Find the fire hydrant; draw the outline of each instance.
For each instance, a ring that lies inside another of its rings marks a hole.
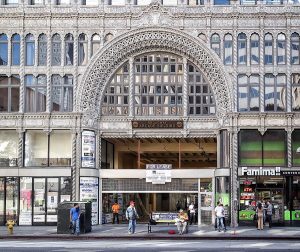
[[[13,220],[7,220],[7,223],[6,223],[8,234],[12,235],[13,233],[13,227],[14,229],[15,221]]]

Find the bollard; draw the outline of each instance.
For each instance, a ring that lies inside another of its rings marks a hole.
[[[7,220],[7,223],[6,223],[8,234],[11,235],[13,234],[13,230],[15,223],[15,221],[13,220]]]

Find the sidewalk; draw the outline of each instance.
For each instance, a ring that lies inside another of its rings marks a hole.
[[[200,239],[205,240],[209,239],[214,240],[214,239],[219,240],[225,239],[234,240],[271,240],[275,239],[286,240],[300,240],[300,227],[275,227],[271,229],[267,227],[264,231],[259,231],[253,227],[239,227],[235,230],[229,228],[227,232],[216,232],[212,226],[189,226],[189,233],[182,235],[175,234],[173,235],[168,234],[168,229],[176,230],[176,225],[164,226],[152,226],[152,233],[147,233],[147,224],[137,224],[137,232],[133,235],[129,235],[127,229],[127,225],[124,224],[116,225],[107,224],[102,226],[93,226],[92,232],[76,236],[64,234],[56,234],[56,226],[15,226],[13,235],[8,235],[5,225],[0,227],[0,239],[58,239],[62,240],[75,239],[91,240],[102,239],[176,239],[187,239],[195,240]]]

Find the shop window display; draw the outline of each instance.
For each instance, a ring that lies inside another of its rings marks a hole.
[[[6,180],[6,195],[5,199],[6,213],[6,220],[15,220],[15,222],[18,218],[18,194],[19,190],[18,185],[18,178],[16,177],[7,177]]]
[[[19,221],[19,225],[32,225],[32,205],[31,201],[32,197],[32,178],[30,177],[23,177],[21,178],[20,179],[20,210]]]
[[[0,141],[1,145],[0,152],[0,167],[13,167],[17,166],[18,154],[18,134],[16,131],[12,130],[1,130],[0,133]]]
[[[4,225],[5,223],[5,211],[4,213],[5,207],[5,201],[4,203],[5,197],[5,178],[0,178],[0,225]]]
[[[292,131],[292,160],[293,166],[300,166],[300,131],[299,129]]]

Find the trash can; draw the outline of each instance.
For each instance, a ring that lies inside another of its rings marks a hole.
[[[68,201],[64,201],[64,202],[58,204],[58,211],[57,230],[57,234],[69,234],[71,233],[70,226],[70,209],[73,208],[75,203],[79,203],[80,213],[80,233],[86,233],[91,232],[91,202]]]

